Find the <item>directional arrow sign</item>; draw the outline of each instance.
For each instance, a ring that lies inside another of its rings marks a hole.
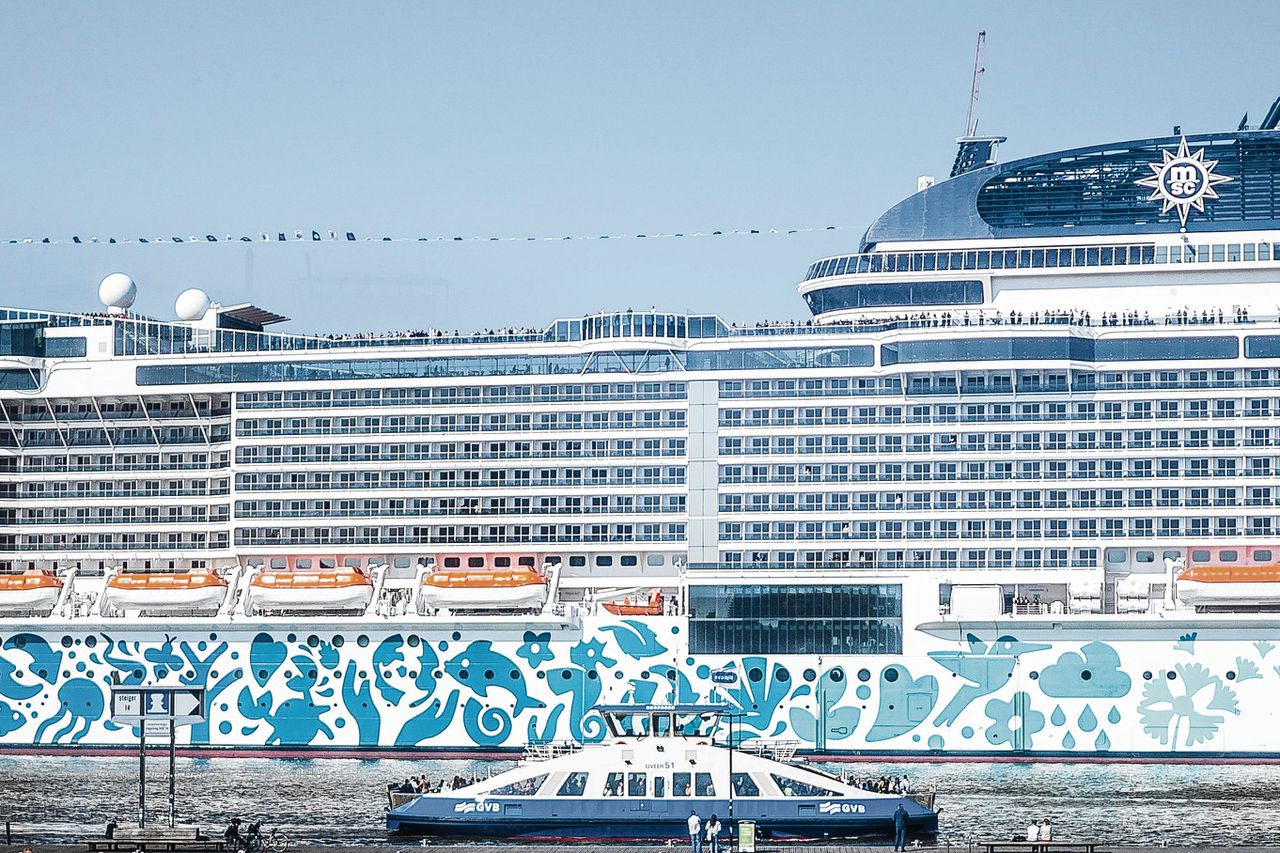
[[[174,691],[170,705],[172,716],[177,720],[186,720],[192,722],[203,721],[205,717],[204,706],[204,690],[200,688],[186,688]]]

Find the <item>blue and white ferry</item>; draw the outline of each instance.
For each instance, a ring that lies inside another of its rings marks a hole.
[[[659,840],[686,837],[689,814],[697,814],[705,824],[714,814],[726,828],[723,838],[733,837],[739,821],[753,821],[757,837],[780,839],[892,837],[897,807],[906,809],[910,836],[935,835],[938,826],[932,795],[904,796],[862,790],[815,768],[777,760],[758,744],[748,752],[715,743],[715,734],[724,729],[724,705],[617,705],[596,707],[609,730],[604,741],[588,745],[571,744],[480,782],[458,789],[419,794],[393,794],[386,825],[392,831],[434,835],[530,840]]]
[[[185,750],[247,754],[365,756],[421,753],[518,756],[530,742],[610,742],[600,703],[729,702],[740,741],[796,740],[801,750],[834,757],[1280,760],[1280,317],[1280,101],[1256,128],[1150,136],[997,162],[998,137],[964,138],[950,178],[928,181],[877,219],[855,246],[797,272],[805,321],[733,325],[714,315],[620,311],[551,320],[535,330],[463,335],[424,328],[396,334],[309,335],[274,331],[282,316],[252,305],[223,305],[197,290],[177,296],[174,320],[140,316],[129,276],[109,275],[98,291],[106,310],[69,313],[0,308],[0,751],[131,750],[137,733],[110,721],[109,684],[176,683],[204,688],[204,721],[179,733]]]

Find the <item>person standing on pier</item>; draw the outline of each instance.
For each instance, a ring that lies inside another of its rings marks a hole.
[[[710,853],[720,853],[720,835],[722,831],[722,826],[716,814],[713,814],[707,824],[706,829],[707,840],[710,845]]]
[[[894,851],[905,851],[908,819],[908,812],[900,802],[893,814],[894,832]]]
[[[702,826],[700,818],[696,815],[696,810],[691,810],[687,823],[691,844],[691,853],[702,853],[702,842],[701,832]]]

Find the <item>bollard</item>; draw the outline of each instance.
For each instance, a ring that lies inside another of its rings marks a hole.
[[[10,821],[6,819],[5,824],[5,845],[12,845],[11,825]]]

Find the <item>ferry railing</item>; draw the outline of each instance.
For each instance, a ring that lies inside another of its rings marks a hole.
[[[561,741],[533,741],[526,746],[522,756],[524,761],[543,761],[578,752],[582,750],[582,744],[569,740]]]

